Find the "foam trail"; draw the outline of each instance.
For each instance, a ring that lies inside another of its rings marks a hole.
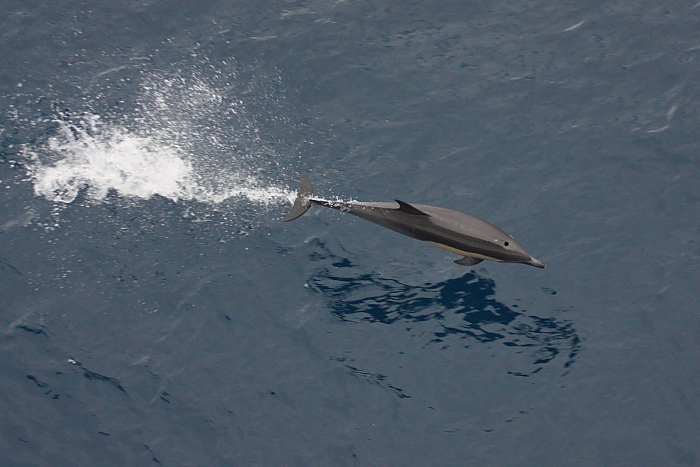
[[[203,167],[198,168],[178,145],[167,143],[154,137],[137,135],[121,127],[102,123],[98,115],[90,115],[80,126],[59,121],[58,133],[50,138],[45,146],[37,150],[25,150],[25,155],[29,161],[29,174],[34,186],[35,194],[57,203],[72,203],[83,189],[89,199],[99,202],[104,201],[110,190],[114,190],[122,196],[126,197],[148,199],[156,194],[175,201],[190,200],[213,204],[220,203],[230,198],[243,197],[252,202],[263,204],[279,203],[293,198],[293,193],[278,187],[264,187],[255,177],[235,173],[221,174]]]

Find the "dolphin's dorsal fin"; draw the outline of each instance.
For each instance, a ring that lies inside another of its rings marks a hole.
[[[395,201],[399,204],[399,206],[398,210],[410,214],[424,216],[428,216],[430,215],[418,209],[410,204],[400,200],[396,199]]]
[[[466,256],[462,258],[453,261],[456,263],[463,266],[473,266],[482,262],[483,261],[482,259]]]

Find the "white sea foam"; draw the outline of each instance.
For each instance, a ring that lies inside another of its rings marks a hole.
[[[289,190],[260,180],[257,174],[260,169],[269,172],[272,157],[262,141],[258,129],[247,118],[243,100],[230,98],[231,90],[224,89],[224,94],[196,76],[171,78],[147,75],[141,88],[142,92],[138,106],[141,110],[137,118],[130,120],[122,116],[117,124],[92,113],[72,120],[57,119],[57,131],[41,145],[25,148],[29,174],[36,194],[56,203],[71,203],[82,193],[92,201],[103,202],[111,190],[123,197],[147,199],[157,195],[176,201],[184,200],[215,204],[234,198],[244,198],[252,203],[269,204],[290,201],[295,196]]]
[[[69,203],[75,200],[81,189],[85,189],[92,200],[103,201],[111,188],[121,195],[148,199],[156,194],[175,200],[192,199],[196,196],[191,164],[184,160],[176,147],[160,145],[151,138],[131,135],[123,129],[102,125],[97,116],[87,117],[88,128],[84,128],[59,121],[58,133],[49,139],[43,152],[45,157],[35,152],[31,154],[30,174],[34,183],[34,193],[55,202]]]
[[[174,200],[192,200],[207,203],[220,203],[233,197],[244,197],[253,202],[266,204],[289,200],[289,191],[276,187],[264,187],[254,176],[236,173],[216,173],[196,170],[195,165],[180,147],[159,141],[155,138],[135,135],[122,128],[101,123],[99,117],[93,115],[85,118],[86,127],[60,122],[58,132],[49,139],[42,153],[27,151],[30,162],[29,169],[36,194],[54,202],[72,203],[82,189],[93,201],[104,201],[111,189],[122,196],[146,199],[156,195]]]

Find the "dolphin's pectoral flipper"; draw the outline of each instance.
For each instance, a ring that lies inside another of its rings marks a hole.
[[[297,196],[287,216],[281,220],[285,222],[291,221],[303,215],[312,205],[313,187],[311,182],[305,174],[300,172],[300,185]]]
[[[430,216],[430,215],[418,209],[410,204],[400,200],[396,199],[395,201],[399,204],[399,206],[398,210],[409,214],[424,216]]]
[[[455,263],[464,266],[473,266],[478,264],[482,262],[483,260],[481,259],[468,256],[466,256],[460,259],[454,260]]]

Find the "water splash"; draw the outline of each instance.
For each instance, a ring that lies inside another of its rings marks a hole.
[[[33,181],[35,194],[54,202],[71,203],[76,199],[81,191],[85,191],[87,197],[95,201],[104,201],[111,189],[121,196],[146,199],[158,195],[175,201],[190,200],[213,204],[220,203],[230,198],[244,197],[251,201],[266,204],[288,200],[294,194],[278,187],[263,187],[253,176],[239,173],[217,173],[197,172],[195,165],[179,146],[159,141],[153,137],[135,135],[123,128],[102,123],[98,115],[85,116],[84,126],[59,121],[57,134],[49,138],[42,152],[27,151],[26,155],[31,162],[28,168],[30,177]]]
[[[85,189],[89,198],[98,201],[104,201],[110,189],[116,190],[120,195],[147,199],[157,194],[176,201],[180,199],[194,199],[196,195],[192,167],[182,156],[176,147],[160,145],[151,138],[131,135],[123,129],[101,124],[99,116],[91,115],[86,118],[87,128],[59,121],[57,134],[49,138],[44,149],[44,157],[38,152],[28,152],[28,157],[32,162],[29,168],[35,194],[54,202],[70,203],[76,199],[80,191]]]
[[[237,96],[242,92],[250,95],[246,99],[254,99],[261,92],[251,92],[249,82],[245,93],[236,87],[234,77],[211,66],[206,70],[198,70],[170,75],[152,72],[142,72],[138,95],[131,115],[117,114],[103,117],[88,112],[77,118],[60,115],[55,118],[55,130],[42,144],[24,148],[24,155],[35,194],[56,203],[70,204],[81,194],[95,202],[104,202],[112,191],[123,197],[147,199],[157,195],[176,201],[193,201],[210,204],[218,204],[228,200],[241,199],[263,205],[291,202],[294,193],[263,178],[260,174],[270,174],[280,167],[279,158],[266,144],[244,101]]]

